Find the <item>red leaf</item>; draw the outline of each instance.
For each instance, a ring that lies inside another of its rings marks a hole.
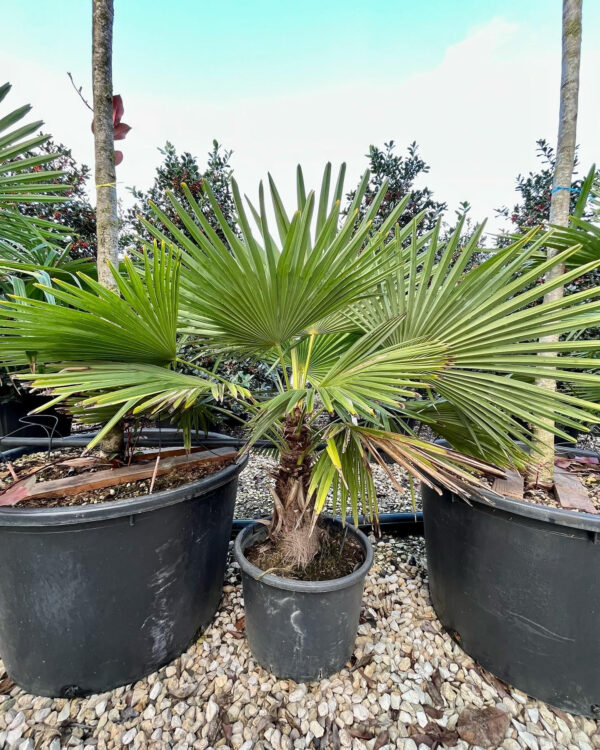
[[[555,466],[559,467],[560,468],[568,469],[572,463],[572,459],[568,458],[561,457],[557,457],[554,462]]]
[[[12,506],[29,496],[31,489],[36,482],[36,476],[29,476],[13,484],[0,494],[0,506]]]
[[[114,95],[112,104],[113,114],[112,113],[113,124],[114,140],[123,140],[132,127],[120,121],[124,113],[124,108],[122,98],[120,95]],[[115,166],[120,164],[123,160],[123,153],[120,151],[115,151]],[[94,133],[94,122],[92,119],[91,129]]]
[[[125,138],[127,134],[131,129],[131,126],[124,123],[119,123],[114,125],[114,140],[121,140]]]
[[[124,107],[121,95],[113,95],[113,101],[112,105],[113,111],[113,122],[115,125],[119,123],[124,113]]]

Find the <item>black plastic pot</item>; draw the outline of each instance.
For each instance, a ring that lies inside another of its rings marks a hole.
[[[233,515],[238,475],[245,465],[244,460],[206,478],[178,488],[136,498],[85,506],[48,509],[0,509],[0,654],[9,675],[28,692],[40,695],[67,697],[97,693],[137,680],[178,656],[211,620],[220,601]]]
[[[258,662],[277,677],[290,678],[298,682],[319,680],[341,670],[352,655],[359,622],[365,578],[373,562],[373,550],[366,536],[358,529],[348,526],[348,533],[361,543],[365,553],[365,560],[358,570],[347,576],[335,580],[314,582],[292,580],[264,572],[249,562],[244,554],[245,550],[266,536],[266,527],[260,523],[244,529],[235,540],[234,555],[242,571],[247,636],[252,653]],[[340,525],[336,520],[328,522]]]
[[[431,596],[438,618],[463,649],[489,671],[519,689],[560,709],[597,718],[600,713],[600,516],[535,505],[487,493],[471,497],[471,506],[446,490],[441,496],[422,484],[427,562]]]

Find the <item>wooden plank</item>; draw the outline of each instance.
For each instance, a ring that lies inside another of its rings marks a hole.
[[[510,469],[505,469],[506,478],[496,478],[492,486],[492,491],[504,496],[515,499],[523,499],[524,485],[524,480],[521,474],[514,470]]]
[[[209,450],[202,446],[192,446],[189,452],[184,447],[176,448],[164,448],[156,451],[140,452],[136,452],[134,455],[134,461],[142,461],[155,460],[160,455],[162,460],[169,457],[193,454],[203,451]]]
[[[38,483],[31,488],[27,497],[58,497],[129,482],[151,478],[154,472],[156,461],[152,461],[144,464],[135,464],[117,469],[111,469],[95,472],[88,472],[70,477]],[[186,466],[196,466],[218,462],[229,458],[233,459],[238,454],[235,449],[225,447],[188,455],[170,457],[160,461],[157,470],[157,475],[162,475],[174,469]]]
[[[589,498],[588,492],[578,476],[559,467],[555,467],[554,484],[555,495],[561,507],[567,509],[574,509],[596,514],[598,511]]]

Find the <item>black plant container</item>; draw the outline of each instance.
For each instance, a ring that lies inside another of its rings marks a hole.
[[[0,654],[9,675],[28,692],[40,695],[66,697],[99,693],[142,678],[179,655],[212,619],[221,597],[239,473],[246,463],[242,461],[196,482],[155,494],[95,505],[48,509],[0,509]]]
[[[489,671],[519,689],[560,709],[597,718],[600,713],[600,516],[546,507],[485,493],[471,497],[471,506],[446,490],[441,495],[422,485],[429,586],[434,607],[441,622],[464,650]]]
[[[373,550],[366,536],[358,529],[348,526],[348,531],[363,547],[365,559],[361,566],[350,575],[335,580],[314,582],[293,580],[263,572],[247,560],[243,551],[266,537],[267,530],[263,524],[255,524],[242,530],[236,539],[234,549],[235,558],[242,571],[247,636],[252,653],[258,662],[277,677],[290,678],[298,682],[319,680],[341,670],[352,655],[359,622],[365,578],[373,562]],[[336,520],[328,522],[340,525]]]

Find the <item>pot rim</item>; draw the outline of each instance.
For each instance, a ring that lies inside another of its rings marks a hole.
[[[236,537],[234,544],[234,556],[242,571],[255,580],[274,588],[302,593],[311,593],[318,594],[346,589],[363,580],[373,564],[374,554],[372,545],[366,535],[359,529],[350,524],[346,523],[347,529],[358,539],[365,553],[365,559],[359,568],[348,575],[335,579],[323,581],[299,581],[282,577],[269,573],[265,573],[246,558],[244,551],[248,545],[252,536],[258,531],[265,530],[265,524],[257,523],[243,529]],[[341,522],[328,516],[322,517],[336,525],[342,526]]]
[[[552,507],[495,494],[487,490],[483,489],[478,492],[470,491],[469,500],[473,501],[486,508],[494,508],[511,514],[538,521],[585,531],[600,533],[600,514],[597,515],[585,512]],[[454,493],[450,493],[455,497]]]
[[[0,527],[32,527],[65,526],[77,524],[97,522],[140,514],[176,504],[193,498],[199,499],[231,481],[245,468],[248,458],[247,454],[227,467],[211,475],[177,487],[136,497],[85,505],[51,508],[0,508]]]
[[[596,514],[554,507],[511,498],[483,489],[476,492],[471,489],[469,493],[469,499],[486,508],[494,508],[510,514],[537,521],[594,533],[600,533],[600,513]],[[568,455],[593,456],[600,457],[600,453],[567,445],[557,445],[555,450],[557,454]],[[430,488],[423,486],[421,492],[429,491],[436,492]],[[443,488],[444,493],[452,494],[453,498],[458,496]]]

